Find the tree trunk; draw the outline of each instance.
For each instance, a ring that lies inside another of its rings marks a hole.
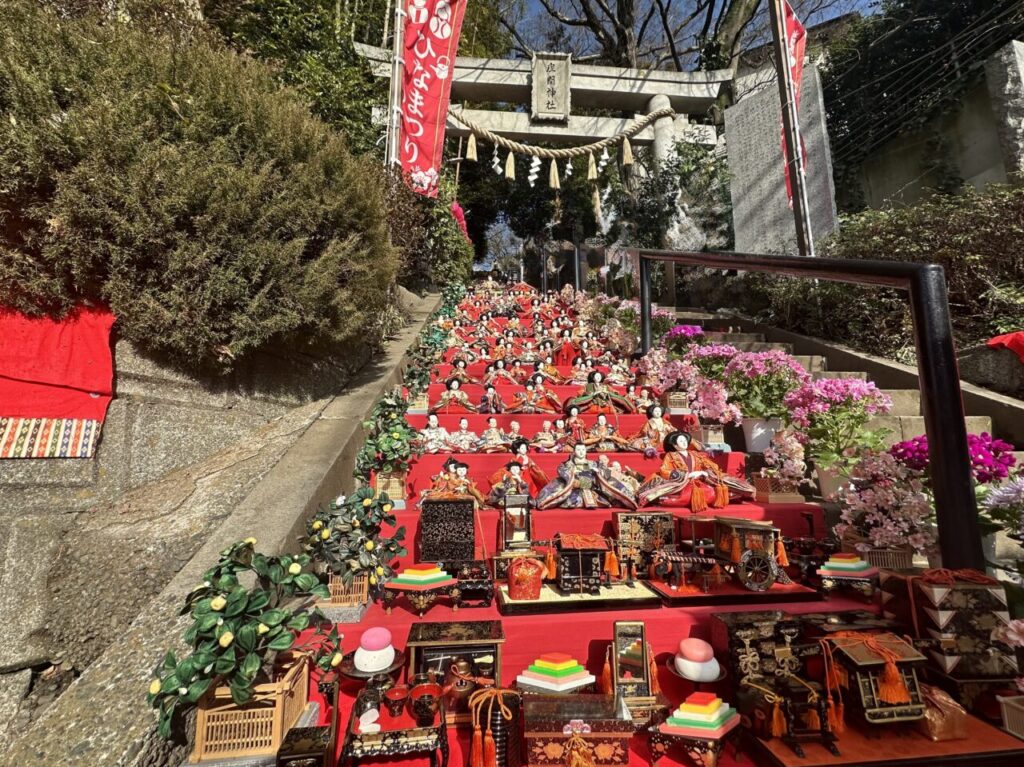
[[[742,34],[758,10],[761,0],[731,0],[727,9],[720,18],[715,34],[707,42],[701,52],[701,69],[728,69],[735,75],[739,62]],[[735,84],[730,80],[723,88],[710,113],[717,125],[724,121],[724,109],[735,102]]]

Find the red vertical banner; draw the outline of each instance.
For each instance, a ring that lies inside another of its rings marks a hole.
[[[399,158],[403,173],[413,190],[429,197],[437,196],[451,86],[466,0],[407,0],[404,32],[401,119],[399,141]]]
[[[794,111],[798,116],[806,45],[806,30],[788,2],[783,0],[786,59],[794,95]],[[789,169],[791,155],[784,129],[780,129],[784,159],[784,176],[789,207],[793,208],[793,200]],[[797,120],[797,131],[804,170],[806,168],[806,152]]]

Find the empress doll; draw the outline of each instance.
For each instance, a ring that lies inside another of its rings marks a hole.
[[[580,410],[577,406],[571,405],[566,410],[566,417],[564,423],[564,437],[562,441],[563,449],[570,452],[575,444],[585,444],[586,440],[586,427],[580,415]]]
[[[536,503],[538,509],[555,508],[604,508],[611,507],[636,508],[636,498],[627,486],[613,477],[588,458],[585,444],[579,443],[574,446],[572,454],[557,469],[558,476],[545,486],[537,496]]]
[[[523,392],[516,393],[507,412],[525,414],[554,413],[559,411],[560,407],[556,407],[546,396],[549,392],[538,392],[534,382],[527,382]]]
[[[470,400],[468,395],[461,388],[461,381],[457,378],[449,378],[446,383],[446,391],[442,393],[437,402],[429,408],[430,413],[453,413],[468,412],[474,413],[479,410]]]
[[[687,507],[697,514],[709,508],[722,508],[729,503],[731,490],[737,493],[753,494],[754,487],[745,481],[725,474],[710,457],[693,447],[690,434],[682,431],[674,431],[666,437],[664,444],[665,453],[661,468],[646,480],[637,494],[638,506],[655,504]]]
[[[603,374],[599,370],[595,370],[590,373],[584,393],[570,400],[570,404],[577,406],[583,412],[614,413],[614,412],[631,413],[635,412],[632,404],[624,396],[613,391],[605,382]]]
[[[646,409],[647,419],[644,425],[630,440],[631,449],[642,452],[649,456],[654,456],[664,444],[667,436],[674,431],[674,427],[664,419],[664,411],[661,405],[653,404]]]
[[[519,383],[511,372],[507,368],[505,359],[498,358],[488,367],[488,371],[483,379],[484,385],[491,384],[507,384],[516,385]]]

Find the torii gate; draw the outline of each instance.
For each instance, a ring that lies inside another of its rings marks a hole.
[[[507,139],[534,143],[585,144],[618,135],[644,115],[671,108],[676,114],[658,118],[630,139],[631,145],[652,146],[655,166],[664,161],[677,139],[713,146],[718,142],[714,126],[691,123],[687,115],[705,115],[717,100],[723,86],[733,78],[729,70],[685,72],[623,68],[573,64],[568,54],[537,52],[531,60],[487,59],[458,56],[454,62],[451,101],[487,101],[530,106],[530,112],[460,109],[460,115],[475,124]],[[357,42],[356,51],[370,61],[375,77],[392,77],[392,51]],[[596,108],[635,113],[635,118],[600,117],[571,114],[574,107]],[[449,113],[446,126],[448,136],[468,137],[471,131]],[[670,299],[674,301],[674,269],[668,264],[669,273]]]

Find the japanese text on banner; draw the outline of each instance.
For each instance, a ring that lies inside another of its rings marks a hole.
[[[430,197],[437,196],[452,78],[466,0],[408,0],[404,36],[401,126],[399,141],[399,157],[402,170],[413,190]]]

